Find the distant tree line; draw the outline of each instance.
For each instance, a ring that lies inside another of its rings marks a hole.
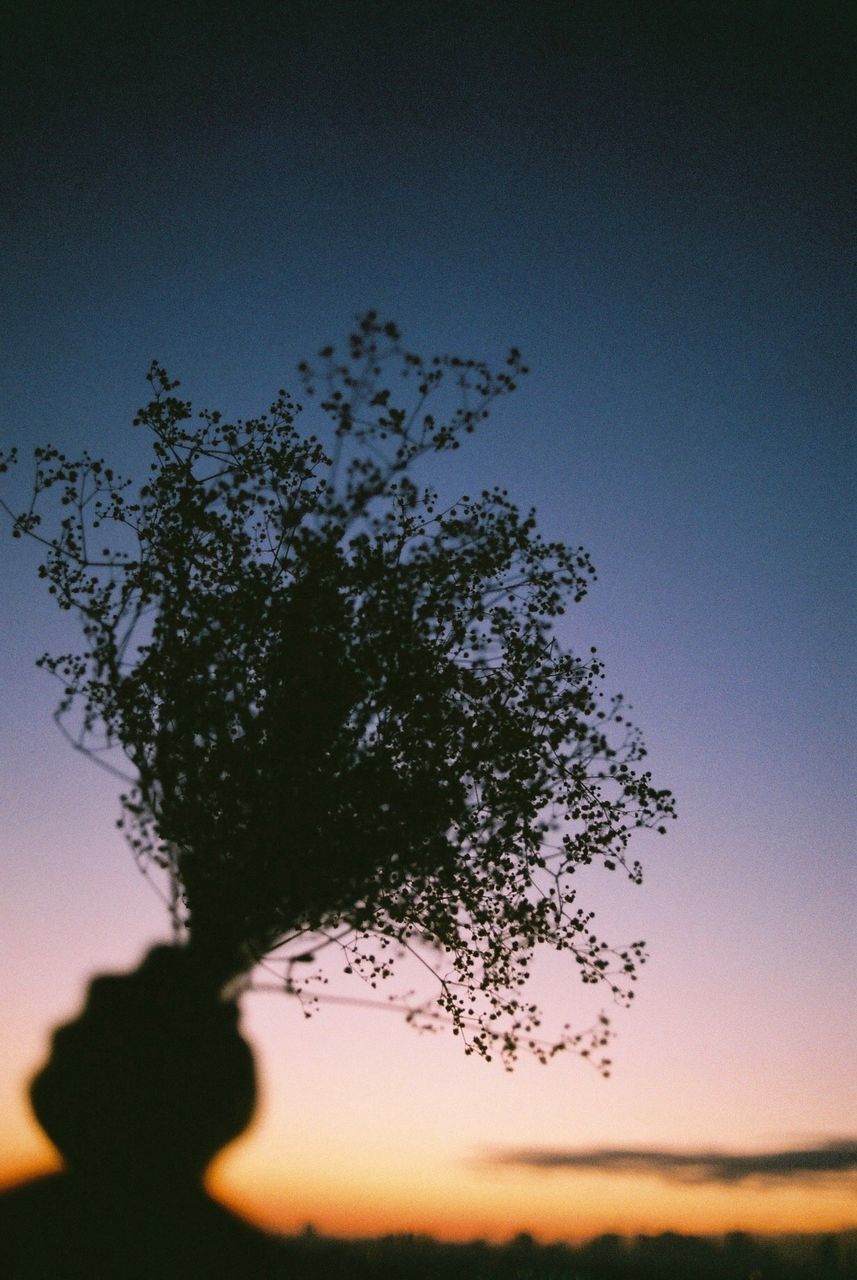
[[[429,1280],[434,1278],[478,1280],[690,1280],[838,1280],[857,1280],[857,1233],[763,1239],[736,1231],[719,1239],[670,1233],[625,1238],[610,1233],[578,1246],[563,1244],[540,1245],[524,1232],[505,1245],[492,1245],[483,1241],[461,1244],[440,1242],[425,1236],[402,1235],[366,1241],[348,1241],[322,1237],[309,1228],[302,1235],[283,1240],[284,1274],[329,1280]]]

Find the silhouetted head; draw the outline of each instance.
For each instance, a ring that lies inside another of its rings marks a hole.
[[[159,946],[150,951],[137,971],[94,978],[81,1016],[55,1031],[50,1058],[31,1083],[30,1096],[36,1117],[71,1169],[142,1184],[153,1190],[197,1183],[215,1154],[249,1125],[257,1098],[253,1054],[238,1030],[238,1010],[235,1001],[224,1001],[198,979],[186,948]]]

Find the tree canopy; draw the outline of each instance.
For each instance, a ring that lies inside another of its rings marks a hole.
[[[403,348],[398,328],[371,312],[359,318],[342,354],[329,347],[299,367],[305,398],[316,397],[330,422],[329,441],[298,430],[302,408],[282,389],[266,414],[230,425],[216,412],[194,413],[158,362],[147,373],[153,396],[134,421],[152,439],[151,471],[138,489],[88,452],[72,459],[51,445],[36,450],[32,502],[13,516],[13,535],[36,538],[45,551],[39,571],[60,607],[80,615],[83,648],[39,659],[63,684],[58,716],[86,752],[122,749],[130,767],[121,822],[141,867],[160,866],[171,878],[173,925],[219,983],[276,960],[283,988],[305,997],[322,950],[376,989],[406,955],[431,970],[436,988],[407,1015],[424,1026],[440,1011],[470,1051],[512,1063],[523,1048],[544,1059],[564,1046],[597,1055],[607,1042],[606,1017],[588,1034],[539,1035],[540,1013],[525,991],[533,952],[542,943],[567,953],[585,984],[603,983],[618,1001],[630,996],[645,944],[611,948],[593,932],[592,916],[577,904],[574,872],[596,861],[639,882],[642,869],[627,853],[634,829],[663,826],[673,812],[672,795],[654,786],[622,699],[601,694],[602,664],[594,649],[582,657],[561,647],[553,628],[568,602],[582,599],[594,574],[587,552],[543,537],[534,518],[496,487],[441,505],[435,491],[418,485],[413,468],[425,455],[452,453],[527,371],[516,348],[499,369],[458,357],[423,358]],[[0,457],[3,471],[16,459],[14,449]]]

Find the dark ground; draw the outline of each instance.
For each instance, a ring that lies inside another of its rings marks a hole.
[[[689,1280],[848,1280],[857,1276],[857,1231],[838,1235],[787,1237],[775,1241],[761,1240],[737,1232],[717,1240],[669,1233],[625,1240],[617,1236],[603,1236],[580,1246],[540,1245],[524,1234],[505,1246],[492,1246],[479,1241],[471,1244],[444,1244],[428,1238],[403,1236],[351,1243],[306,1234],[283,1242],[286,1273],[310,1277],[371,1277],[381,1280],[427,1280],[434,1277],[466,1277],[470,1280]]]

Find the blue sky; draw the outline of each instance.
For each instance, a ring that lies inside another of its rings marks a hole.
[[[843,16],[839,7],[725,5],[719,18],[695,6],[543,5],[523,17],[519,6],[474,4],[459,18],[447,6],[357,7],[256,4],[240,24],[227,6],[180,6],[177,17],[132,4],[73,28],[47,7],[15,21],[25,69],[7,80],[6,206],[0,292],[5,331],[0,367],[0,429],[4,442],[89,447],[134,470],[144,457],[129,420],[146,395],[145,368],[157,355],[195,401],[237,415],[262,409],[304,356],[346,334],[354,314],[371,306],[398,321],[411,348],[499,359],[514,342],[532,367],[526,383],[438,480],[454,489],[499,482],[539,511],[546,530],[590,549],[600,581],[563,627],[569,643],[602,648],[610,685],[627,693],[650,744],[653,771],[678,797],[681,822],[647,853],[651,881],[633,896],[593,883],[592,898],[636,937],[638,916],[653,936],[646,1019],[690,1073],[725,1038],[736,1089],[762,1053],[785,1081],[792,1054],[809,1092],[781,1107],[781,1131],[840,1133],[850,1104],[841,1066],[853,1004],[854,800],[854,278],[848,243]],[[136,949],[151,937],[156,910],[136,905],[145,888],[97,860],[77,889],[54,837],[63,824],[113,841],[110,784],[65,757],[49,719],[52,691],[31,664],[43,647],[71,633],[39,596],[31,553],[10,541],[2,553],[5,800],[19,817],[8,825],[5,976],[37,1037],[40,999],[52,980],[70,994],[91,968],[135,958],[85,930],[69,968],[44,962],[36,999],[23,956],[45,955],[47,940],[32,916],[46,885],[64,885],[69,919],[86,918],[97,895],[126,894]],[[37,777],[36,756],[72,777],[82,823],[44,811],[64,789]],[[33,859],[27,841],[42,821],[56,853]]]

